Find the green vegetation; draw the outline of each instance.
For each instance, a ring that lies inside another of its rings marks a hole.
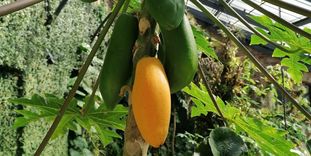
[[[191,156],[195,153],[218,156],[227,155],[273,155],[277,156],[290,155],[307,155],[311,153],[310,117],[310,99],[307,95],[307,89],[302,82],[303,74],[307,72],[310,64],[311,41],[303,36],[265,16],[251,16],[253,20],[261,24],[265,28],[255,28],[267,38],[252,35],[250,45],[265,45],[272,42],[285,49],[275,48],[272,57],[280,58],[280,64],[264,67],[256,60],[248,49],[237,38],[243,38],[238,29],[229,29],[224,25],[197,0],[190,0],[219,27],[209,27],[214,31],[220,31],[214,36],[210,35],[189,16],[184,14],[183,2],[171,0],[173,6],[155,1],[148,1],[154,3],[161,3],[156,8],[148,4],[142,4],[137,0],[120,0],[116,3],[109,1],[82,0],[65,2],[47,1],[0,18],[0,155],[30,155],[44,149],[43,155],[122,155],[122,153],[139,153],[136,155],[164,155]],[[166,9],[175,6],[177,10],[169,10],[185,17],[181,22],[169,15]],[[148,63],[136,67],[137,62],[146,56],[151,60],[156,60],[158,64]],[[47,131],[56,116],[61,118],[54,131]],[[112,12],[104,21],[106,3],[111,4]],[[148,69],[136,75],[137,85],[132,86],[134,78],[135,69]],[[105,41],[105,36],[112,23],[114,28]],[[241,49],[247,57],[237,57]],[[124,97],[119,96],[121,86]],[[310,32],[306,27],[304,34]],[[8,1],[1,1],[0,6]],[[100,91],[96,91],[100,83]]]
[[[25,155],[32,155],[41,141],[51,123],[44,120],[40,120],[31,123],[24,128],[21,136],[17,136],[16,130],[12,127],[16,116],[15,110],[16,106],[8,102],[8,98],[19,97],[23,96],[30,97],[34,94],[43,94],[47,93],[62,97],[68,90],[68,85],[70,81],[71,70],[79,68],[87,53],[79,53],[77,50],[81,43],[90,43],[90,37],[94,32],[99,22],[100,11],[98,6],[83,3],[79,1],[69,1],[58,16],[54,18],[50,25],[45,26],[47,12],[44,9],[45,4],[41,3],[26,9],[0,18],[0,65],[1,69],[0,80],[0,122],[0,155],[15,155],[17,146],[17,138],[22,142],[22,149]],[[63,136],[51,142],[44,152],[44,155],[62,155],[67,154],[67,143],[67,137]],[[60,1],[51,1],[51,14],[58,6]],[[18,77],[22,75],[24,86],[17,85]],[[10,72],[9,69],[15,69],[22,72],[20,73]],[[1,1],[0,5],[6,4],[11,1]],[[22,95],[19,95],[18,89],[22,89]],[[26,110],[34,108],[25,107]]]

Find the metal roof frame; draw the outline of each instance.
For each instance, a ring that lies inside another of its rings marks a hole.
[[[216,10],[215,16],[216,15],[220,15],[218,14],[224,13],[224,14],[232,17],[232,14],[224,9],[224,7],[216,0],[200,0],[201,3],[204,4],[204,5]],[[233,9],[249,23],[255,26],[263,28],[261,25],[252,20],[249,16],[252,15],[241,8],[239,8],[232,6]],[[210,23],[210,21],[206,18],[204,18],[204,15],[199,11],[194,8],[188,6],[189,11],[195,16],[201,20],[205,22]],[[306,18],[300,19],[297,21],[291,23],[297,26],[303,26],[309,24],[311,24],[311,18],[309,17],[304,17]],[[228,24],[227,21],[221,21],[223,22],[227,24]],[[229,0],[228,1],[232,2],[235,0]],[[311,2],[311,0],[304,0],[310,2]],[[247,29],[246,31],[248,31]]]

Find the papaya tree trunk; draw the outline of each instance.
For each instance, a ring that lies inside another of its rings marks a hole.
[[[149,11],[146,11],[144,6],[144,2],[142,2],[142,9],[140,13],[139,20],[139,34],[134,47],[133,48],[133,66],[134,72],[135,74],[136,65],[139,59],[140,60],[142,57],[147,56],[154,56],[155,54],[155,47],[153,42],[152,44],[152,40],[155,35],[155,33],[156,23],[154,19],[152,19],[148,12]],[[132,109],[131,92],[129,92],[129,109],[126,126],[124,137],[125,139],[123,150],[123,156],[147,156],[148,148],[149,148],[149,144],[145,142],[141,135],[136,123]]]
[[[148,150],[149,144],[145,142],[140,133],[137,127],[135,119],[133,113],[132,108],[130,105],[127,120],[125,132],[125,140],[123,152],[123,156],[146,156]]]

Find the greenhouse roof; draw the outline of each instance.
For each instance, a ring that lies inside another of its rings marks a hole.
[[[307,27],[311,29],[311,17],[304,16],[296,13],[274,5],[262,0],[253,0],[251,1],[259,5],[263,8],[289,22],[301,28]],[[234,25],[249,32],[251,31],[245,26],[236,18],[230,15],[217,0],[200,0],[202,4],[204,4],[207,9],[216,16],[223,22],[230,25]],[[252,25],[254,26],[258,26],[260,25],[251,20],[248,16],[251,15],[261,15],[263,14],[245,3],[241,0],[226,0],[230,6]],[[308,10],[311,10],[311,0],[283,0],[283,1],[297,6],[302,7]],[[196,18],[206,22],[210,21],[201,13],[197,7],[196,7],[189,1],[187,5],[190,12],[192,12]]]

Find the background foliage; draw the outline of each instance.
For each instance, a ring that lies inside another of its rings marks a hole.
[[[77,53],[77,47],[83,43],[90,43],[90,36],[95,30],[100,21],[100,14],[105,14],[96,4],[87,4],[80,1],[68,1],[68,3],[56,19],[54,16],[54,19],[50,25],[45,25],[47,18],[47,13],[45,9],[45,3],[41,3],[9,15],[0,18],[0,68],[1,67],[0,76],[0,155],[16,155],[16,141],[17,137],[16,130],[12,128],[16,114],[14,110],[15,106],[8,102],[8,97],[17,97],[17,88],[22,88],[24,96],[29,97],[36,93],[41,94],[49,93],[62,97],[68,89],[67,86],[70,80],[71,71],[78,69],[87,53]],[[50,125],[43,120],[39,120],[26,126],[23,130],[22,137],[19,138],[23,144],[24,155],[32,155],[38,146]],[[67,155],[67,148],[62,148],[67,146],[67,137],[63,136],[50,143],[48,147],[44,150],[44,155]],[[17,75],[6,73],[8,68],[17,69],[22,72],[24,86],[17,86]],[[54,0],[50,0],[52,14],[58,6],[60,1]],[[9,0],[1,0],[0,5],[12,2]]]

